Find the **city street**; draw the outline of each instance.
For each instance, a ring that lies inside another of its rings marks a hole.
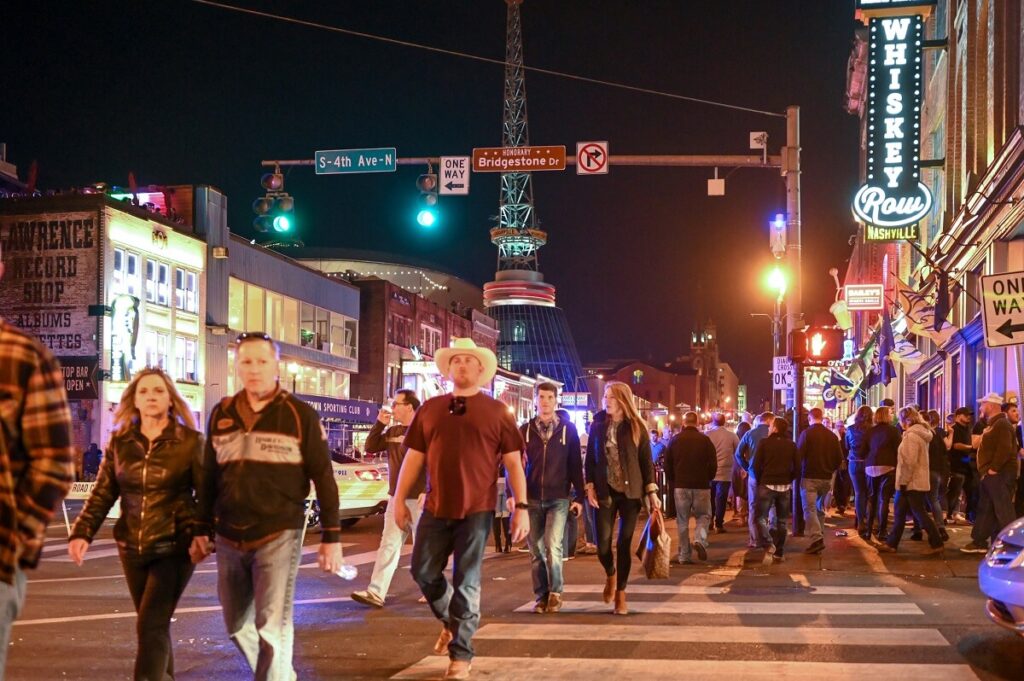
[[[950,527],[951,541],[941,560],[918,555],[926,546],[906,538],[898,554],[882,557],[856,537],[834,537],[835,529],[850,529],[852,518],[830,519],[826,551],[818,557],[801,554],[807,539],[790,539],[785,563],[764,567],[760,551],[745,552],[746,530],[734,522],[727,523],[728,534],[712,536],[706,565],[675,566],[668,581],[650,581],[634,570],[629,591],[630,616],[614,618],[600,596],[604,576],[595,556],[580,556],[566,563],[566,605],[561,615],[533,615],[528,555],[488,553],[484,564],[482,625],[477,635],[474,679],[564,679],[611,673],[620,678],[675,679],[728,678],[907,679],[1023,679],[1024,642],[988,622],[975,578],[979,558],[953,549],[967,542],[967,526]],[[367,584],[381,527],[381,518],[371,518],[344,532],[345,557],[361,571],[351,584],[315,569],[316,533],[307,538],[296,594],[296,667],[299,679],[440,679],[447,659],[429,655],[438,628],[407,574],[408,545],[386,607],[378,612],[352,602],[347,594]],[[63,524],[52,524],[42,567],[30,576],[28,603],[13,632],[8,668],[9,679],[129,679],[135,645],[134,616],[107,523],[90,550],[84,568],[77,568],[67,558]],[[172,629],[177,679],[236,679],[248,676],[241,658],[224,634],[215,592],[216,566],[211,559],[198,568],[179,606]]]

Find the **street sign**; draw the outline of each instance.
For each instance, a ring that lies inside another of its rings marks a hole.
[[[314,158],[315,174],[345,174],[395,172],[397,168],[397,158],[396,147],[383,148],[353,149],[316,151]]]
[[[985,345],[991,348],[1024,344],[1024,272],[1012,272],[994,275],[982,276],[981,281]]]
[[[884,288],[882,284],[847,284],[845,287],[845,293],[844,297],[849,311],[883,310],[884,301]]]
[[[576,171],[578,175],[608,174],[608,141],[599,142],[578,142],[576,156]]]
[[[792,362],[787,356],[777,356],[773,358],[773,390],[789,390],[793,389],[795,381],[794,372],[794,367]]]
[[[565,145],[561,146],[537,146],[485,148],[474,148],[472,158],[473,172],[522,172],[545,171],[564,171],[566,167]]]
[[[440,161],[440,176],[439,181],[441,195],[468,195],[470,180],[470,157],[465,156],[447,157],[441,156]]]

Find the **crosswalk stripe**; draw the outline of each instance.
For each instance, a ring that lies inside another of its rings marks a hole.
[[[940,664],[821,662],[743,660],[713,660],[570,658],[475,657],[472,662],[473,676],[495,681],[530,678],[554,681],[558,679],[601,678],[641,678],[645,681],[677,681],[681,679],[727,679],[734,681],[777,678],[840,681],[860,681],[865,678],[892,679],[927,679],[931,681],[962,681],[979,679],[968,665]],[[430,656],[393,676],[391,680],[417,680],[436,679],[442,676],[448,663],[447,657]]]
[[[866,628],[812,627],[696,626],[607,625],[590,624],[571,628],[563,624],[487,624],[475,634],[474,639],[569,641],[602,641],[609,642],[632,641],[684,643],[722,643],[847,646],[868,646],[949,647],[949,643],[939,630],[926,628]]]
[[[898,587],[827,586],[811,586],[806,588],[800,587],[783,587],[764,589],[773,593],[765,595],[777,595],[781,592],[788,595],[851,596],[905,596],[904,592]],[[684,595],[729,595],[734,588],[741,592],[748,591],[742,587],[727,586],[698,586],[682,584],[677,585],[629,584],[628,593],[633,594]],[[562,593],[601,593],[605,585],[589,584],[565,584]]]
[[[101,542],[106,543],[117,543],[112,540],[99,540],[92,543],[89,550],[85,555],[84,560],[93,560],[112,557],[118,555],[119,551],[117,547],[95,550],[92,548]],[[302,546],[302,553],[303,556],[315,553],[319,550],[319,543]],[[47,561],[57,563],[71,563],[73,562],[68,555],[46,558]],[[355,543],[342,543],[343,549],[348,547],[355,546]],[[66,545],[64,549],[66,552]]]
[[[924,614],[916,604],[875,602],[860,603],[820,602],[673,602],[639,601],[631,600],[628,605],[629,611],[637,613],[660,614],[752,615],[799,615],[822,616],[842,615],[861,616],[919,616]],[[599,601],[567,601],[562,604],[561,613],[609,613],[612,605]],[[536,603],[532,601],[517,608],[514,612],[531,612]]]

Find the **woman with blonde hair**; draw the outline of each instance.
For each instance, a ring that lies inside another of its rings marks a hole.
[[[631,566],[631,543],[644,497],[652,509],[660,507],[647,426],[635,407],[631,390],[625,383],[611,382],[606,385],[603,398],[605,410],[597,413],[589,431],[585,461],[586,492],[589,503],[596,511],[598,557],[605,570],[607,579],[603,595],[605,603],[614,602],[614,614],[628,615],[625,592]],[[612,555],[612,536],[616,515],[619,521],[616,555]]]
[[[72,529],[68,550],[73,561],[81,566],[90,543],[116,500],[121,498],[121,515],[113,530],[125,576],[138,617],[136,626],[138,646],[134,667],[134,680],[157,681],[174,677],[170,632],[171,617],[195,567],[189,553],[194,536],[209,535],[209,528],[197,525],[194,491],[200,486],[202,439],[195,426],[191,411],[168,375],[159,368],[147,368],[138,372],[124,391],[114,417],[115,429],[105,454],[96,483]]]
[[[895,503],[892,527],[887,537],[876,547],[879,552],[896,552],[903,534],[908,513],[912,514],[918,525],[927,532],[929,544],[926,554],[943,553],[944,545],[939,529],[927,508],[930,485],[929,447],[934,437],[934,431],[916,408],[907,406],[899,410],[899,421],[903,429],[902,439],[898,447],[898,461],[895,474]]]

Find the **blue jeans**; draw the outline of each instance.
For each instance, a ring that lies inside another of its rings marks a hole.
[[[868,507],[869,493],[864,461],[848,460],[848,470],[854,493],[854,502],[856,522],[856,526],[860,535],[865,536],[869,535],[868,516]]]
[[[711,502],[709,489],[683,489],[677,488],[673,490],[676,514],[679,548],[678,555],[680,562],[691,560],[691,545],[689,539],[689,521],[691,514],[696,518],[694,542],[703,546],[707,545],[708,528],[711,522]]]
[[[932,515],[938,529],[942,530],[945,526],[946,486],[946,477],[943,473],[936,471],[930,471],[930,489],[927,494],[928,508]]]
[[[1015,519],[1014,513],[1013,496],[1016,486],[1016,470],[992,475],[986,474],[980,481],[976,521],[971,534],[973,541],[978,544],[986,544],[990,539],[994,540],[998,535],[999,531]]]
[[[273,540],[253,550],[241,551],[219,537],[217,542],[218,594],[223,610],[223,617],[229,636],[245,657],[257,681],[290,681],[296,677],[292,664],[294,633],[293,613],[295,584],[302,546],[302,529],[285,530]]]
[[[764,485],[758,485],[756,495],[756,520],[759,532],[759,538],[761,546],[766,547],[774,543],[777,555],[782,555],[787,533],[786,523],[791,505],[791,491],[777,492]],[[775,512],[775,522],[769,527],[769,514],[773,508]]]
[[[726,480],[722,481],[716,480],[711,483],[713,507],[714,523],[715,528],[722,528],[724,525],[724,518],[731,484],[731,480]]]
[[[890,547],[897,548],[903,535],[908,513],[912,514],[918,527],[923,529],[928,533],[929,545],[933,548],[937,548],[943,544],[933,519],[927,510],[927,492],[922,491],[901,489],[895,492],[893,523],[887,538],[882,538]]]
[[[824,501],[831,487],[831,479],[811,479],[803,478],[801,482],[800,492],[805,523],[805,531],[812,543],[823,540],[823,532],[825,512]]]
[[[480,583],[482,560],[494,516],[493,510],[474,513],[462,519],[437,518],[425,509],[418,524],[413,548],[411,572],[436,618],[440,620],[453,636],[448,650],[451,660],[471,660],[474,655],[471,639],[480,623]],[[444,571],[449,559],[454,554],[452,585],[447,582]]]
[[[579,515],[575,516],[567,513],[564,536],[563,537],[563,557],[574,557],[575,555],[579,532]]]
[[[545,598],[552,592],[561,594],[563,587],[563,572],[562,568],[563,540],[569,505],[568,498],[534,502],[533,508],[528,511],[530,522],[529,545],[530,543],[533,592],[538,599]]]
[[[23,608],[26,591],[26,576],[20,568],[15,567],[13,585],[0,581],[0,681],[3,679],[5,666],[12,626]]]

